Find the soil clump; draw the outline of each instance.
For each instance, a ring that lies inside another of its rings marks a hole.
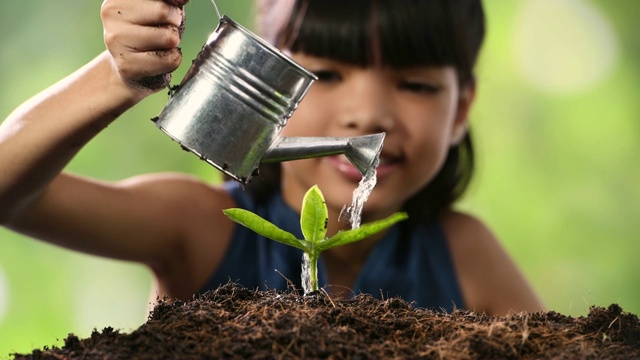
[[[251,290],[231,283],[186,302],[163,300],[158,303],[145,323],[131,333],[124,333],[110,327],[95,331],[85,340],[70,333],[62,347],[45,347],[28,354],[14,354],[15,359],[303,359],[311,358],[334,359],[640,359],[640,321],[636,315],[625,312],[615,303],[607,307],[592,307],[587,315],[574,318],[554,312],[521,313],[495,317],[460,309],[449,313],[415,308],[401,299],[378,300],[362,293],[349,300],[333,300],[323,291],[305,297],[292,290],[287,292]]]

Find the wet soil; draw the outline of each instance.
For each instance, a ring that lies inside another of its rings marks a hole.
[[[45,347],[28,354],[14,354],[15,359],[290,359],[310,358],[353,359],[627,359],[640,358],[640,321],[636,315],[625,312],[616,304],[605,307],[592,307],[587,315],[574,318],[554,312],[522,313],[494,317],[463,310],[446,313],[414,308],[400,299],[377,300],[367,295],[359,295],[351,300],[342,301],[332,300],[323,292],[304,297],[294,292],[259,291],[246,289],[234,284],[229,284],[186,302],[162,300],[154,309],[147,322],[131,333],[124,333],[112,328],[94,331],[89,338],[81,339],[70,333],[62,347]]]

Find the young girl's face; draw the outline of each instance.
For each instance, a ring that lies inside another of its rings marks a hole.
[[[420,67],[408,69],[393,69],[381,67],[360,67],[328,59],[296,53],[291,57],[303,66],[316,74],[318,78],[283,131],[283,136],[326,136],[349,137],[382,132],[386,132],[380,165],[377,169],[378,182],[365,206],[364,217],[370,219],[381,217],[401,209],[403,203],[431,180],[443,164],[450,146],[461,139],[466,130],[467,112],[475,90],[471,87],[460,88],[454,67]],[[303,195],[312,185],[317,184],[323,192],[330,211],[339,212],[343,205],[351,203],[352,193],[361,178],[360,172],[343,156],[334,156],[287,162],[282,163],[283,192],[290,206],[299,206]]]

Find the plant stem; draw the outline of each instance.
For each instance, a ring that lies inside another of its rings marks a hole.
[[[319,257],[319,253],[315,252],[314,253],[310,255],[310,278],[311,292],[319,290],[318,289],[317,266],[317,262]]]

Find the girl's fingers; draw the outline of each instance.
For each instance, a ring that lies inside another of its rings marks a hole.
[[[189,0],[163,0],[170,4],[177,7],[181,8],[189,2]]]
[[[172,26],[156,26],[152,27],[146,26],[130,26],[130,31],[126,31],[115,33],[105,34],[105,42],[109,49],[116,49],[120,51],[133,52],[166,51],[178,47],[180,43],[180,33],[179,28]]]
[[[182,56],[179,49],[175,48],[167,51],[160,51],[137,53],[129,53],[123,54],[117,59],[118,65],[118,71],[123,78],[134,82],[144,78],[152,77],[157,75],[171,73],[179,66]]]
[[[178,47],[182,33],[184,20],[184,10],[163,0],[105,0],[101,12],[104,29],[104,40],[116,69],[123,81],[156,90],[163,88],[166,83],[164,75],[173,71],[179,66],[182,58]]]
[[[105,0],[101,10],[101,15],[104,23],[112,23],[117,24],[122,22],[126,23],[151,26],[172,25],[177,27],[181,25],[183,18],[184,9],[172,5],[162,0],[140,0],[136,1],[118,0]]]

